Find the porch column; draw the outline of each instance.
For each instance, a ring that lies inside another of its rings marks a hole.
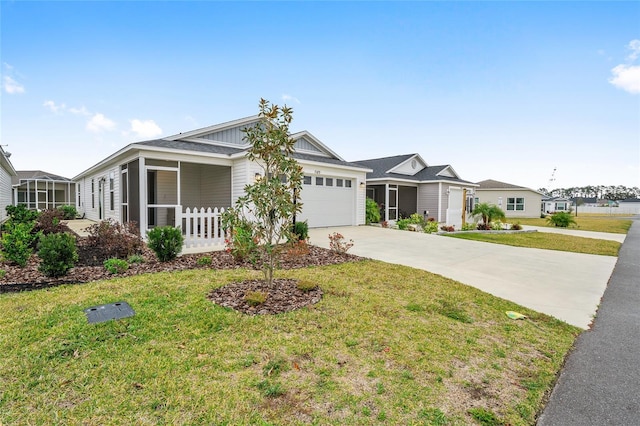
[[[147,223],[147,193],[146,174],[145,157],[139,157],[139,219],[139,223],[141,235],[146,239]]]
[[[440,181],[438,184],[438,204],[437,221],[440,222],[441,222],[442,201],[442,184]]]
[[[384,213],[385,217],[384,216],[384,221],[388,221],[388,214],[389,208],[388,210],[389,202],[389,185],[387,182],[385,185],[385,209]]]

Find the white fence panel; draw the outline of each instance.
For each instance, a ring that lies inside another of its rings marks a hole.
[[[607,206],[600,207],[588,206],[577,206],[578,215],[581,213],[597,214],[606,215],[633,215],[640,214],[640,207],[628,207],[622,206],[618,207],[612,206],[611,207]],[[573,206],[574,213],[577,207]]]
[[[214,208],[213,210],[210,208],[186,208],[183,213],[181,207],[176,207],[176,223],[182,226],[184,238],[184,248],[197,247],[207,247],[220,245],[224,245],[225,236],[224,231],[221,225],[221,217],[224,212],[224,208]]]

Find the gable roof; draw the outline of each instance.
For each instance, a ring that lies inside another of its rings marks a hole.
[[[476,190],[526,190],[534,192],[543,195],[545,195],[540,192],[527,187],[520,186],[495,180],[488,179],[483,181],[477,182],[479,186]]]
[[[370,181],[392,179],[417,182],[448,181],[462,183],[466,185],[477,186],[474,183],[460,179],[458,175],[450,165],[425,166],[413,175],[409,175],[402,173],[397,173],[393,171],[399,166],[414,158],[420,159],[425,165],[426,163],[419,155],[414,153],[374,159],[356,161],[355,163],[371,168],[372,172],[367,173],[367,180]]]
[[[43,180],[54,181],[71,182],[71,179],[41,170],[30,170],[26,171],[17,171],[15,176],[12,179],[12,184],[19,184],[21,180]]]
[[[618,200],[618,203],[640,203],[640,198],[629,198],[622,200]]]

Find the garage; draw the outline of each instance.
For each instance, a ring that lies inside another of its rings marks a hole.
[[[307,220],[310,228],[338,226],[347,226],[356,225],[356,187],[354,179],[335,176],[312,176],[306,175],[303,179],[303,188],[299,198],[303,204],[302,213],[298,215],[297,220]]]

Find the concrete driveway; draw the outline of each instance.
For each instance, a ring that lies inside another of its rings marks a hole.
[[[592,255],[518,247],[464,240],[441,236],[367,226],[352,227],[318,228],[309,230],[311,243],[325,248],[329,245],[328,234],[339,231],[347,240],[354,239],[354,245],[349,253],[386,262],[404,265],[439,274],[532,309],[558,318],[570,324],[586,329],[592,321],[616,262],[617,257]]]

